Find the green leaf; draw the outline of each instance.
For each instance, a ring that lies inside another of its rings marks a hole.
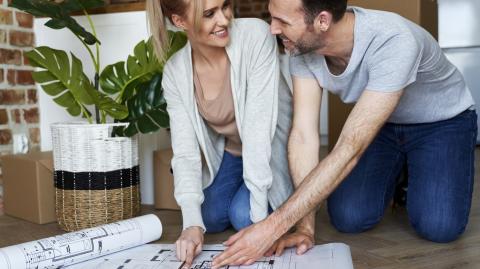
[[[128,112],[125,106],[116,102],[104,94],[97,91],[84,73],[82,63],[75,55],[71,54],[71,62],[68,56],[64,51],[52,49],[48,47],[39,47],[31,51],[24,53],[30,62],[44,70],[34,72],[33,75],[34,80],[39,83],[47,94],[54,97],[54,101],[61,106],[66,108],[69,113],[74,116],[78,116],[83,110],[87,115],[91,115],[85,106],[95,104],[99,109],[104,111],[115,119],[122,119],[128,116]]]
[[[137,128],[136,123],[132,123],[126,128],[125,128],[124,132],[124,136],[132,137],[133,136],[138,133],[138,132]]]
[[[120,102],[124,104],[136,94],[136,90],[139,84],[150,81],[155,73],[161,73],[163,70],[164,63],[161,63],[155,55],[152,37],[147,42],[143,41],[140,42],[135,46],[133,55],[129,55],[126,62],[122,61],[106,67],[100,75],[100,86],[104,92],[112,94],[118,94]],[[182,32],[176,32],[170,31],[168,32],[171,42],[171,49],[168,51],[167,55],[171,56],[185,45],[187,41],[186,35]]]
[[[47,21],[44,25],[53,29],[62,29],[66,27],[67,25],[66,21],[62,20],[54,19],[50,19],[52,20]]]
[[[53,83],[47,84],[43,84],[42,87],[47,94],[53,96],[55,96],[59,94],[65,90],[65,85],[60,82],[55,82]]]
[[[122,61],[115,64],[109,65],[105,67],[100,78],[100,83],[101,89],[105,92],[110,94],[114,94],[118,93],[120,88],[128,82],[129,77],[126,72],[124,62]]]
[[[41,71],[33,73],[33,76],[36,82],[41,83],[49,82],[56,79],[54,75],[51,72],[47,71]]]
[[[176,33],[171,32],[169,33],[171,42],[169,51],[167,53],[167,57],[165,58],[169,59],[173,54],[179,50],[184,47],[188,40],[186,34],[185,34],[182,32],[174,32]],[[162,68],[163,70],[163,66],[162,64]],[[150,45],[153,46],[153,44]]]
[[[78,106],[74,106],[67,108],[67,112],[68,111],[70,115],[77,116],[79,116],[81,113],[81,107],[77,105]]]
[[[116,102],[106,95],[99,92],[94,89],[94,91],[92,95],[95,101],[95,105],[100,109],[98,110],[104,111],[113,118],[119,120],[126,118],[128,116],[128,112],[127,108],[123,105]]]
[[[162,128],[169,128],[169,119],[167,111],[165,109],[165,100],[163,96],[163,90],[161,86],[162,74],[157,72],[149,82],[142,83],[138,86],[137,93],[135,96],[127,101],[127,105],[129,112],[129,117],[121,121],[130,123],[128,127],[117,131],[126,136],[132,136],[138,133],[149,133],[154,132]]]
[[[74,33],[82,38],[84,42],[90,45],[101,42],[92,34],[86,30],[69,15],[73,12],[83,11],[88,9],[100,7],[104,5],[104,0],[65,0],[61,1],[39,0],[13,0],[9,6],[19,9],[35,16],[46,17],[52,18],[45,25],[53,29],[61,29],[66,27]]]
[[[169,128],[169,118],[166,109],[166,104],[161,86],[162,75],[164,63],[159,61],[155,54],[152,37],[147,41],[142,41],[135,46],[133,55],[128,56],[127,60],[123,61],[107,66],[100,75],[100,84],[102,91],[111,94],[117,94],[117,100],[122,104],[127,105],[129,116],[121,121],[131,123],[126,127],[119,127],[114,129],[114,134],[120,136],[133,136],[139,132],[144,133],[148,133],[156,131],[161,128]],[[169,31],[170,45],[170,49],[167,53],[167,59],[180,49],[184,47],[187,41],[186,35],[182,32],[177,32]]]
[[[53,99],[57,104],[68,109],[68,108],[80,105],[76,102],[76,101],[72,94],[70,92],[66,92]]]

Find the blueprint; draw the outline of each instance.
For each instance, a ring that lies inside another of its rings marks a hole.
[[[352,261],[349,246],[339,243],[330,243],[332,244],[318,245],[301,256],[296,255],[294,249],[287,249],[283,255],[279,257],[266,257],[249,266],[228,266],[223,268],[234,269],[306,269],[310,268],[333,269],[353,269]],[[71,266],[67,269],[174,269],[179,269],[183,268],[183,263],[177,260],[174,245],[156,244],[148,244],[100,258]],[[222,252],[225,248],[221,245],[204,245],[203,251],[195,259],[190,269],[210,269],[212,258]]]
[[[162,233],[162,226],[160,221],[157,216],[151,214],[135,218],[66,234],[21,244],[7,247],[0,249],[0,268],[5,269],[43,269],[58,268],[89,260],[148,243],[159,239]]]
[[[146,244],[160,238],[162,233],[162,225],[157,216],[152,214],[144,216],[57,236],[7,247],[0,249],[0,269],[51,269],[68,267],[68,269],[183,269],[184,263],[176,259],[175,245],[159,244]],[[300,256],[296,255],[294,249],[287,249],[281,257],[265,257],[250,266],[227,266],[228,269],[306,269],[311,268],[334,269],[353,269],[352,261],[349,247],[340,243],[317,245],[305,254]],[[190,269],[210,269],[213,257],[219,254],[226,248],[222,245],[204,245],[203,250],[195,259]]]

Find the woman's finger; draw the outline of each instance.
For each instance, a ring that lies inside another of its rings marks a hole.
[[[176,256],[178,260],[181,260],[181,255],[180,257],[181,249],[180,240],[178,240],[175,242],[176,248]]]
[[[180,257],[180,261],[184,262],[186,259],[187,245],[187,241],[183,240],[182,239],[180,246],[181,244]]]
[[[187,243],[186,250],[186,257],[184,265],[182,268],[184,269],[188,269],[191,267],[195,254],[195,244],[191,241]]]

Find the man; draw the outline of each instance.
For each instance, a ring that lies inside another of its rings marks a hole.
[[[332,225],[341,232],[358,233],[374,227],[380,220],[394,193],[395,181],[405,163],[408,167],[409,181],[407,206],[410,223],[421,237],[436,242],[451,242],[462,234],[467,224],[473,188],[474,152],[477,130],[473,99],[460,73],[445,57],[435,40],[422,28],[396,14],[352,7],[347,9],[345,0],[271,0],[269,6],[272,17],[271,32],[280,36],[291,55],[291,70],[294,88],[294,119],[289,141],[289,162],[297,190],[286,203],[266,219],[232,236],[226,243],[228,249],[214,260],[214,269],[226,264],[250,264],[264,254],[270,254],[276,249],[280,253],[285,246],[297,246],[300,253],[310,246],[313,239],[313,213],[316,207],[328,198],[328,210]],[[336,145],[329,155],[319,162],[317,158],[319,145],[318,126],[322,89],[328,89],[347,103],[357,102],[346,122]],[[276,241],[296,223],[298,231]]]

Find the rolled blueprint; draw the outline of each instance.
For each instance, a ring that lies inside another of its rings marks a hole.
[[[78,263],[148,243],[160,239],[162,232],[162,226],[158,217],[152,214],[147,215],[100,226],[75,232],[7,247],[0,249],[0,268],[5,269],[45,269],[58,268]]]

